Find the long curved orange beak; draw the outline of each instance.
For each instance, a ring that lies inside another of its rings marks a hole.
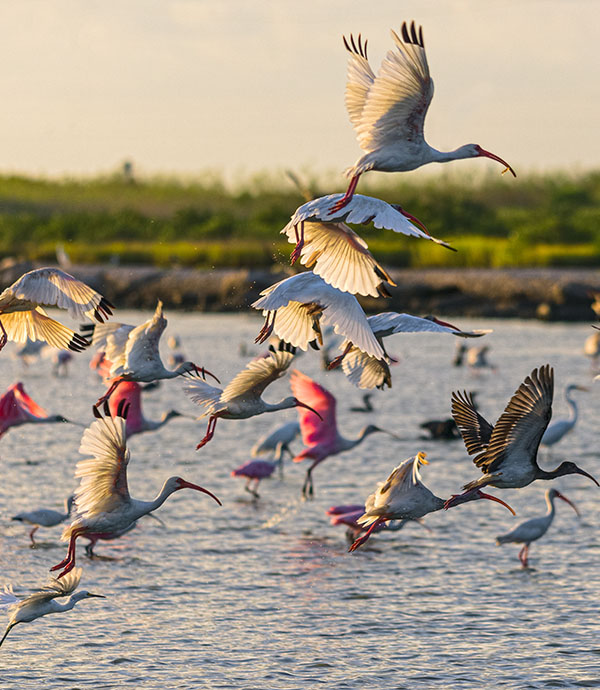
[[[478,498],[491,500],[500,504],[507,508],[515,517],[517,513],[507,503],[493,495],[487,494],[479,490],[476,494]]]
[[[305,408],[317,415],[321,421],[324,421],[321,415],[314,409],[308,405],[302,402],[295,398],[294,398],[296,406]]]
[[[506,167],[502,172],[502,175],[508,171],[510,171],[516,178],[516,174],[512,167],[508,163],[498,156],[486,150],[479,146],[477,146],[479,156],[483,157],[487,157],[500,163]]]
[[[180,488],[187,488],[199,491],[204,493],[208,495],[212,498],[222,507],[221,501],[212,493],[208,490],[198,485],[188,482],[185,480],[180,480]]]

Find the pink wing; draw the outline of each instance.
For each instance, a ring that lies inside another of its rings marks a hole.
[[[302,435],[302,440],[305,446],[314,446],[333,441],[337,434],[336,417],[335,411],[336,405],[335,397],[320,385],[298,370],[293,370],[290,382],[293,395],[300,401],[315,409],[322,416],[323,422],[312,412],[304,408],[298,407],[299,419]]]
[[[48,417],[48,412],[32,400],[24,390],[22,382],[18,382],[10,387],[9,391],[13,390],[16,404],[30,414],[37,417],[42,418]]]

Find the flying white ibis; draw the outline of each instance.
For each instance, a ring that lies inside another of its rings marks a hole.
[[[70,595],[78,587],[83,569],[77,568],[63,579],[51,578],[49,582],[37,592],[20,600],[14,594],[12,586],[5,586],[4,592],[0,592],[0,608],[6,608],[10,609],[9,624],[0,642],[2,644],[13,627],[19,623],[30,622],[42,616],[54,613],[60,613],[70,610],[80,601],[86,598],[106,598],[102,595],[95,594],[85,590],[81,590],[72,595],[65,603],[59,603],[57,599]]]
[[[97,418],[84,432],[79,450],[81,454],[93,457],[77,462],[75,476],[81,480],[75,494],[76,518],[64,531],[62,537],[69,545],[67,557],[50,570],[63,569],[58,577],[62,577],[75,566],[76,539],[83,536],[94,539],[113,538],[116,533],[124,533],[141,517],[159,508],[172,493],[187,488],[207,494],[221,506],[219,499],[206,489],[176,476],[167,479],[157,497],[150,502],[130,498],[127,479],[127,467],[130,457],[126,442],[126,428],[127,406],[122,404],[117,416],[111,418],[105,405],[105,417],[94,407],[94,413]]]
[[[302,494],[312,496],[313,492],[312,472],[316,466],[328,457],[350,450],[364,441],[366,437],[375,432],[383,432],[397,438],[394,434],[374,425],[369,425],[363,428],[356,439],[348,439],[340,435],[337,428],[336,413],[336,399],[328,390],[301,372],[294,369],[291,375],[290,383],[293,394],[297,397],[307,401],[318,414],[318,418],[302,409],[298,410],[303,443],[306,447],[292,460],[299,463],[305,459],[313,460],[307,471],[305,480],[302,490]]]
[[[348,339],[359,349],[376,358],[384,358],[384,352],[369,326],[366,316],[354,295],[339,290],[329,285],[320,277],[311,272],[304,272],[280,281],[261,292],[261,298],[251,305],[256,309],[262,309],[265,317],[265,323],[255,342],[264,342],[273,332],[284,341],[303,350],[307,350],[309,344],[316,348],[323,344],[322,325],[333,325],[335,333]]]
[[[20,343],[26,342],[28,338],[33,341],[41,340],[56,348],[81,351],[90,344],[87,340],[62,324],[47,316],[42,306],[54,306],[67,310],[73,319],[82,319],[87,318],[101,322],[112,314],[113,305],[96,291],[62,270],[51,268],[42,268],[26,273],[0,294],[0,350],[10,340]]]
[[[395,48],[387,53],[376,77],[369,64],[367,54],[367,41],[363,43],[360,35],[356,41],[351,34],[349,42],[344,36],[344,43],[349,55],[345,103],[352,124],[356,132],[361,149],[365,152],[345,174],[352,179],[345,195],[331,210],[339,210],[351,200],[361,175],[370,170],[386,172],[410,171],[432,162],[442,163],[459,159],[487,157],[500,163],[516,177],[513,168],[501,158],[476,144],[467,144],[448,152],[437,151],[424,140],[424,120],[433,96],[434,87],[430,74],[423,39],[422,26],[417,30],[413,21],[409,27],[403,22],[401,32],[402,38],[392,31]]]
[[[486,330],[463,331],[449,323],[440,320],[433,316],[423,318],[410,315],[391,312],[384,312],[367,318],[368,324],[377,341],[381,346],[388,361],[392,361],[385,351],[383,343],[384,338],[397,333],[420,333],[424,332],[449,334],[464,338],[480,337],[492,331]],[[356,347],[351,338],[347,338],[341,345],[342,354],[330,362],[329,369],[334,368],[342,364],[343,370],[352,384],[362,389],[366,389],[391,387],[391,373],[386,359],[374,357]]]
[[[580,391],[589,392],[588,388],[575,384],[571,384],[566,387],[564,394],[565,400],[569,408],[569,414],[568,418],[562,418],[551,421],[544,433],[540,442],[542,446],[548,447],[557,443],[568,433],[574,428],[578,418],[578,410],[576,402],[572,397],[573,391]]]
[[[121,381],[151,382],[161,379],[169,379],[191,373],[200,373],[203,377],[207,374],[218,380],[217,378],[203,367],[199,367],[193,362],[184,362],[173,370],[169,370],[164,367],[159,351],[159,340],[167,325],[167,319],[163,316],[162,301],[158,300],[153,318],[135,328],[124,324],[110,324],[110,328],[99,329],[99,338],[106,338],[105,356],[112,364],[110,370],[111,384],[104,395],[96,402],[95,408],[107,400]],[[98,341],[95,335],[91,343],[96,344]]]
[[[545,516],[534,518],[524,521],[507,533],[496,538],[497,545],[501,545],[505,543],[518,543],[523,544],[518,556],[524,568],[528,568],[528,552],[531,542],[538,540],[544,535],[550,526],[554,518],[555,512],[554,499],[558,498],[569,504],[579,517],[579,511],[572,502],[556,489],[552,488],[545,491],[545,497],[548,510]]]
[[[206,435],[197,446],[198,450],[212,439],[218,419],[246,419],[264,413],[297,407],[306,408],[311,414],[321,415],[296,397],[288,397],[275,404],[267,403],[261,397],[268,385],[282,376],[288,369],[294,357],[293,347],[288,350],[271,351],[267,357],[254,359],[222,390],[199,380],[191,381],[184,389],[192,401],[207,408],[202,417],[210,415]]]
[[[319,275],[329,284],[343,291],[355,294],[378,296],[390,296],[383,283],[395,284],[389,275],[370,253],[366,241],[345,223],[362,224],[373,223],[376,228],[389,230],[406,235],[430,240],[452,250],[448,244],[431,236],[421,222],[400,207],[375,198],[356,194],[339,212],[332,212],[331,206],[342,199],[342,194],[333,194],[310,201],[299,207],[292,216],[290,222],[280,231],[296,246],[291,255],[291,264],[298,260]],[[416,227],[412,223],[419,225],[422,229]]]
[[[34,526],[29,534],[33,548],[36,544],[34,539],[34,535],[40,526],[47,527],[53,527],[67,520],[70,515],[71,510],[74,500],[74,496],[72,495],[65,499],[64,505],[65,511],[61,512],[56,510],[44,508],[40,508],[29,511],[23,511],[12,517],[12,520],[29,524]]]
[[[478,494],[481,487],[492,486],[503,489],[525,487],[537,479],[548,480],[570,474],[579,474],[587,477],[599,485],[596,479],[573,463],[565,461],[552,471],[542,470],[537,463],[537,454],[542,436],[551,418],[554,380],[553,370],[548,364],[533,370],[515,392],[495,426],[490,425],[476,410],[470,394],[456,392],[452,393],[452,415],[462,435],[468,453],[475,456],[472,462],[484,472],[484,477],[464,485],[465,492],[451,497],[446,503],[445,509],[482,497]]]

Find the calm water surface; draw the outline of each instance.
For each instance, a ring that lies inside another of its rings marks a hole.
[[[393,389],[374,395],[374,414],[349,413],[361,396],[339,373],[321,371],[318,355],[312,351],[297,359],[297,368],[323,383],[337,395],[340,432],[352,438],[369,422],[389,428],[406,440],[399,442],[379,433],[348,453],[327,460],[315,470],[315,500],[299,500],[305,466],[288,463],[284,478],[262,482],[260,502],[253,502],[229,471],[249,459],[249,449],[261,433],[296,416],[293,410],[242,421],[219,421],[214,440],[199,452],[194,451],[207,423],[178,418],[157,432],[132,437],[129,486],[133,497],[152,499],[168,475],[177,474],[211,489],[224,501],[221,509],[206,496],[184,491],[173,495],[158,512],[166,526],[147,518],[121,540],[97,544],[97,554],[110,558],[89,560],[78,547],[84,587],[108,597],[80,602],[70,614],[51,616],[14,628],[0,652],[1,688],[230,688],[286,690],[300,688],[567,688],[600,686],[600,641],[598,637],[599,547],[597,539],[600,490],[583,477],[566,477],[555,484],[581,509],[581,520],[562,502],[546,539],[530,548],[530,570],[521,570],[515,545],[496,546],[494,539],[522,519],[545,513],[544,483],[502,494],[519,513],[516,519],[498,504],[475,502],[426,517],[431,533],[416,525],[371,539],[367,547],[349,555],[343,527],[331,527],[324,511],[333,504],[363,501],[400,461],[424,449],[431,464],[422,470],[424,481],[437,495],[448,496],[479,475],[459,441],[447,443],[419,440],[421,421],[448,416],[452,389],[478,390],[481,411],[493,422],[530,369],[550,361],[556,373],[555,417],[567,414],[561,391],[568,382],[592,383],[590,363],[581,353],[590,326],[458,319],[460,326],[492,327],[490,359],[498,369],[479,376],[450,365],[456,339],[442,336],[395,336],[387,349],[402,360],[393,370]],[[26,526],[9,519],[15,512],[40,506],[57,507],[76,486],[73,475],[82,428],[63,424],[12,429],[0,441],[3,480],[0,490],[0,566],[2,578],[22,594],[45,582],[49,568],[65,556],[59,528],[39,530],[40,548],[29,548]],[[186,355],[227,381],[259,350],[252,345],[260,320],[249,316],[180,315],[169,315],[169,333],[180,335]],[[91,406],[103,388],[88,369],[89,353],[76,358],[68,379],[52,378],[48,361],[26,370],[8,356],[9,348],[0,357],[1,388],[21,378],[31,396],[47,409],[90,424]],[[577,428],[541,464],[551,468],[567,457],[600,476],[597,429],[598,387],[578,395],[581,411]],[[180,380],[172,380],[144,396],[145,414],[154,420],[171,407],[193,415],[198,410],[182,393]],[[265,397],[273,402],[289,394],[287,377],[270,387]],[[119,312],[120,319],[139,324],[147,314]]]

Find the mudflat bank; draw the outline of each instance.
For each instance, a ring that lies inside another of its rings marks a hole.
[[[388,299],[361,298],[361,302],[367,311],[406,311],[417,314],[456,315],[578,321],[593,321],[597,319],[592,307],[595,292],[600,293],[600,269],[519,268],[514,269],[406,269],[389,271],[397,286],[391,289],[392,297]],[[292,274],[287,270],[238,269],[197,270],[186,268],[163,269],[145,266],[121,266],[73,265],[66,270],[100,291],[118,307],[153,309],[158,298],[162,299],[166,308],[218,312],[227,312],[247,309],[263,289]],[[0,266],[0,284],[3,289],[26,271],[40,266],[32,263],[14,263]]]

